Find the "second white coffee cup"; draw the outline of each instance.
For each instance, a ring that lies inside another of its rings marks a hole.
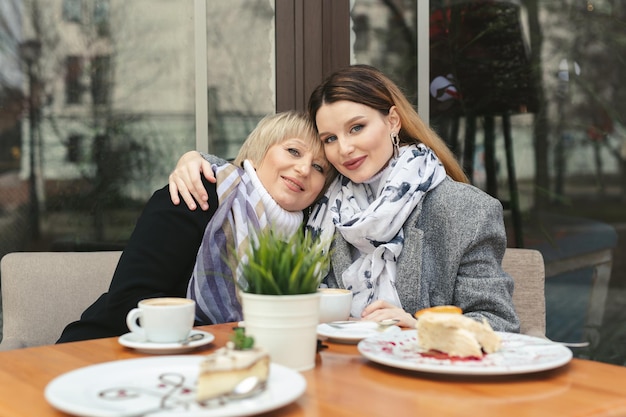
[[[337,288],[322,288],[317,291],[321,293],[320,302],[320,315],[319,322],[324,323],[347,320],[350,316],[352,300],[352,292],[349,290]]]
[[[138,307],[131,310],[128,314],[126,320],[128,328],[137,335],[139,340],[143,340],[156,343],[171,343],[180,342],[186,339],[189,335],[193,327],[195,315],[195,301],[190,299],[173,297],[163,297],[140,300]]]

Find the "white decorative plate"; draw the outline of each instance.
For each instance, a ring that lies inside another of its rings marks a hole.
[[[377,323],[370,321],[353,321],[345,324],[340,324],[335,327],[328,324],[319,324],[317,328],[317,333],[319,337],[332,341],[342,343],[348,343],[355,344],[364,339],[372,336],[400,332],[401,328],[395,325],[388,327],[381,332]]]
[[[45,398],[54,407],[61,411],[78,416],[95,417],[154,416],[220,417],[248,416],[274,410],[295,401],[306,389],[306,380],[297,372],[277,364],[271,364],[269,377],[266,389],[257,395],[245,399],[235,400],[222,404],[213,404],[203,405],[195,401],[195,390],[200,363],[205,356],[195,356],[165,356],[115,361],[81,368],[62,375],[51,381],[45,388]]]
[[[566,347],[545,339],[519,334],[498,332],[502,340],[502,348],[497,352],[486,355],[481,359],[438,359],[434,357],[423,355],[424,351],[419,347],[417,330],[407,330],[398,333],[386,334],[362,340],[357,346],[360,353],[371,361],[397,368],[426,372],[444,374],[471,375],[504,375],[530,373],[552,369],[567,364],[573,356],[571,351]]]
[[[178,342],[174,343],[160,343],[150,342],[140,339],[136,334],[131,332],[123,335],[118,338],[118,342],[122,345],[126,347],[132,348],[140,352],[150,354],[175,354],[188,352],[212,342],[216,338],[211,333],[194,329],[190,332],[190,336],[200,334],[204,336],[202,339],[192,341],[184,345]]]

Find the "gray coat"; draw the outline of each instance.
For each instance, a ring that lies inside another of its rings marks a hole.
[[[439,305],[455,305],[461,307],[466,315],[476,318],[485,317],[496,331],[519,332],[519,320],[512,304],[513,279],[502,270],[501,263],[506,246],[506,237],[500,202],[477,188],[446,178],[441,184],[426,194],[404,225],[404,246],[397,263],[396,287],[403,309],[412,314],[423,308]],[[327,284],[332,287],[345,287],[340,276],[349,266],[353,259],[352,253],[355,249],[348,244],[340,234],[335,233],[330,274],[327,278]]]

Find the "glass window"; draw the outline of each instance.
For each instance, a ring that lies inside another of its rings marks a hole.
[[[356,53],[361,53],[367,51],[369,47],[369,38],[370,34],[369,29],[369,16],[362,14],[356,14],[352,17],[353,21],[353,30],[355,34],[354,44],[353,47]]]
[[[80,162],[83,158],[84,152],[84,137],[81,135],[70,135],[67,141],[67,155],[66,160],[72,163],[76,163]]]
[[[20,129],[18,124],[14,124],[13,126],[6,126],[0,134],[0,175],[3,173],[13,171],[19,168],[19,163],[21,150],[20,143]]]
[[[145,202],[155,189],[164,186],[178,156],[195,146],[193,2],[158,2],[138,0],[130,2],[82,1],[36,2],[42,13],[33,13],[29,2],[22,7],[24,26],[23,39],[38,39],[43,46],[32,62],[33,77],[30,84],[23,76],[22,95],[33,102],[33,120],[26,110],[20,113],[19,148],[14,152],[7,148],[6,155],[18,154],[13,179],[28,191],[33,183],[35,190],[9,211],[19,225],[10,233],[3,233],[2,247],[8,250],[88,250],[123,247]],[[98,30],[104,24],[110,25],[109,34]],[[53,10],[63,4],[63,18]],[[29,210],[29,204],[34,201],[40,210]],[[22,74],[26,74],[26,65],[20,65]],[[39,28],[36,34],[28,30],[33,27]],[[8,210],[4,205],[0,212]]]
[[[111,75],[111,56],[98,56],[92,59],[91,82],[92,100],[94,104],[105,104],[109,103],[110,97],[110,92],[109,88],[111,85],[110,79]]]
[[[110,8],[109,0],[97,0],[94,5],[93,16],[93,20],[96,27],[97,32],[99,36],[105,37],[110,35],[109,20],[109,6]]]
[[[42,47],[36,56],[29,58],[30,67],[18,61],[13,64],[16,81],[13,91],[0,86],[2,120],[11,120],[13,128],[4,128],[4,122],[0,122],[0,165],[15,184],[9,186],[4,177],[0,179],[0,194],[9,196],[13,189],[20,191],[20,196],[0,200],[0,214],[15,218],[11,232],[1,232],[0,247],[7,250],[88,250],[123,248],[146,201],[156,189],[166,185],[168,176],[180,155],[196,146],[196,94],[206,94],[209,109],[198,117],[208,126],[211,152],[227,158],[234,157],[240,145],[262,116],[275,111],[274,4],[266,0],[217,2],[206,1],[206,16],[195,16],[196,2],[155,2],[151,0],[116,1],[98,0],[92,2],[60,0],[48,2],[27,2],[10,10],[20,10],[21,16],[1,16],[0,22],[24,21],[24,30],[15,32],[15,53],[7,55],[0,51],[0,61],[18,55],[17,46],[25,40],[36,39]],[[196,85],[196,36],[206,43],[203,67],[208,79],[207,85]],[[9,75],[9,64],[0,68],[0,80]],[[196,34],[198,19],[205,24],[205,31]],[[32,112],[21,105],[32,102]],[[33,4],[40,8],[40,13],[33,13]],[[29,67],[32,71],[31,79],[26,75]],[[11,103],[18,107],[10,113]],[[53,11],[61,7],[62,15]],[[39,210],[29,210],[35,204]]]
[[[67,104],[80,104],[83,88],[81,84],[83,68],[83,61],[82,57],[76,56],[68,56],[65,61],[66,63],[66,68],[65,83],[66,91],[65,95]]]
[[[588,347],[575,350],[574,355],[621,364],[626,363],[626,356],[621,348],[626,340],[624,288],[626,211],[623,205],[626,194],[626,134],[623,108],[625,93],[621,86],[625,69],[619,42],[624,36],[626,5],[612,1],[555,1],[481,0],[463,1],[429,0],[429,31],[416,31],[414,11],[419,4],[414,1],[357,0],[351,3],[353,62],[377,66],[391,77],[412,97],[418,89],[428,88],[430,123],[455,152],[474,184],[503,201],[509,245],[538,249],[543,253],[546,265],[547,336],[555,340],[590,343]],[[412,41],[420,36],[428,36],[430,60],[428,84],[417,86],[412,82],[417,76],[414,65],[424,53],[416,54]],[[593,254],[601,254],[606,258],[587,261]],[[367,30],[362,24],[367,16]],[[583,267],[572,267],[578,261]]]
[[[275,76],[274,53],[275,43],[273,39],[274,27],[274,9],[272,3],[265,0],[232,0],[228,2],[207,1],[207,42],[209,117],[209,148],[211,152],[227,158],[234,158],[241,144],[260,119],[275,110]]]
[[[63,19],[68,22],[72,22],[81,23],[83,16],[83,0],[63,0]]]
[[[388,2],[376,0],[357,0],[352,3],[351,15],[352,19],[352,40],[353,56],[352,63],[371,65],[381,70],[400,86],[411,101],[417,106],[417,39],[416,0],[404,0],[396,2]]]
[[[109,18],[109,0],[97,0],[94,5],[94,10],[93,14],[94,18],[94,23],[99,24],[108,22]]]

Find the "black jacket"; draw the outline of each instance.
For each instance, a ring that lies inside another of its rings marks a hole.
[[[215,185],[204,180],[204,185],[209,195],[209,210],[203,211],[199,208],[194,211],[189,210],[183,201],[177,207],[171,202],[167,186],[155,192],[144,208],[137,222],[134,230],[122,254],[111,282],[108,292],[104,293],[89,307],[82,314],[80,320],[69,324],[62,333],[57,343],[116,336],[127,333],[126,318],[128,311],[137,306],[138,301],[146,298],[166,296],[184,297],[206,226],[218,205]]]

